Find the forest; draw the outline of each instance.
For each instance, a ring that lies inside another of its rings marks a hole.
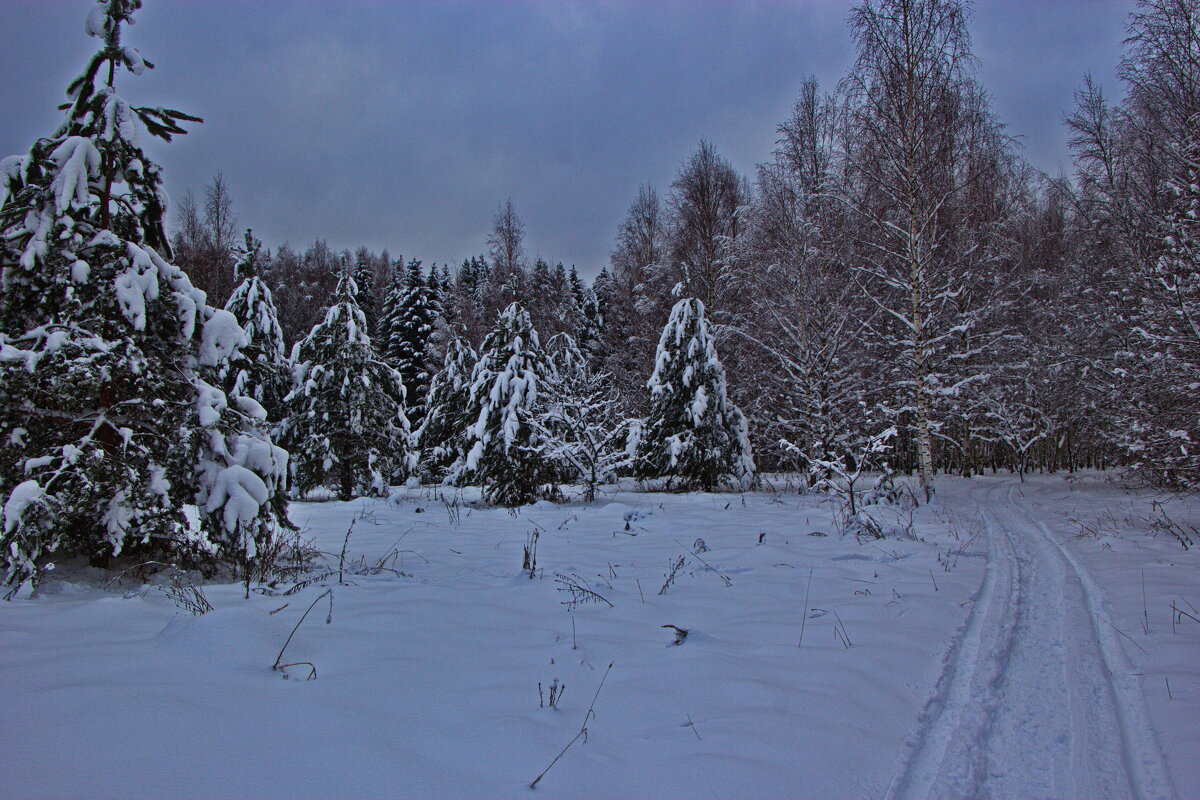
[[[0,595],[0,723],[29,736],[0,758],[0,796],[116,796],[134,785],[173,796],[421,796],[512,796],[553,783],[562,796],[955,796],[1172,797],[1196,791],[1194,707],[1200,701],[1194,596],[1200,522],[1200,119],[1200,2],[1140,0],[1131,6],[1115,98],[1085,75],[1063,119],[1074,160],[1069,174],[1047,175],[1029,165],[979,80],[967,0],[863,0],[846,11],[856,57],[834,86],[804,79],[769,160],[741,175],[707,138],[682,159],[669,186],[642,185],[614,233],[608,265],[576,265],[534,256],[513,199],[500,201],[479,255],[451,265],[437,254],[331,248],[316,230],[310,245],[260,241],[222,172],[171,205],[145,141],[204,136],[203,119],[183,109],[136,104],[117,91],[131,80],[153,83],[152,65],[130,41],[141,0],[97,0],[84,26],[98,48],[68,87],[60,126],[0,163]],[[122,740],[165,768],[129,771]],[[84,733],[78,752],[64,746],[63,728]],[[567,682],[571,723],[556,717]]]

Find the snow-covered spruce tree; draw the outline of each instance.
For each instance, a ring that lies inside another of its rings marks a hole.
[[[269,419],[276,423],[283,417],[283,400],[290,390],[290,367],[284,345],[283,331],[271,291],[259,274],[262,259],[261,242],[247,228],[243,247],[234,250],[238,257],[234,269],[235,288],[224,308],[233,315],[246,334],[246,345],[241,349],[239,357],[223,367],[221,374],[223,386],[229,392],[254,398],[267,410]]]
[[[287,455],[269,440],[263,408],[250,397],[225,394],[216,376],[247,340],[230,313],[212,308],[181,270],[169,263],[171,251],[162,227],[165,203],[159,169],[140,148],[139,125],[164,140],[183,132],[180,122],[200,120],[170,109],[133,107],[114,91],[119,68],[138,75],[151,65],[121,39],[122,28],[140,6],[140,0],[102,0],[90,12],[85,29],[104,43],[69,89],[66,119],[51,137],[37,140],[27,155],[0,161],[0,464],[0,564],[10,585],[37,578],[54,557],[84,556],[102,564],[113,556],[166,559],[211,569],[219,559],[246,565],[284,521],[277,497],[285,478]]]
[[[620,402],[610,373],[591,370],[589,361],[569,334],[563,333],[551,338],[546,347],[549,369],[543,381],[541,412],[534,417],[535,426],[545,442],[545,453],[555,466],[560,481],[580,484],[583,488],[583,499],[589,502],[595,499],[597,487],[611,478],[630,461],[624,447],[628,423],[620,412]]]
[[[377,356],[395,368],[397,364],[389,351],[390,332],[397,324],[400,312],[402,298],[406,290],[407,282],[407,273],[404,268],[403,256],[392,265],[389,282],[384,295],[373,341]]]
[[[466,416],[473,369],[479,358],[464,338],[453,338],[449,344],[443,367],[433,378],[429,387],[424,420],[414,438],[420,451],[420,469],[428,480],[441,481],[464,455],[461,449],[463,432],[469,423]]]
[[[409,261],[403,281],[394,285],[389,295],[384,317],[380,327],[381,351],[385,360],[400,372],[408,393],[406,410],[410,418],[418,420],[424,412],[424,403],[428,391],[431,371],[428,356],[430,340],[435,328],[436,314],[433,296],[422,275],[421,261],[414,259]]]
[[[473,370],[465,415],[468,425],[463,435],[462,449],[465,454],[453,469],[452,480],[456,485],[475,484],[482,486],[484,499],[493,504],[514,507],[530,503],[537,499],[540,491],[553,477],[552,465],[545,452],[544,443],[532,422],[539,410],[539,387],[549,365],[528,315],[517,303],[511,303],[499,317],[495,329],[484,340],[478,361]]]
[[[379,316],[374,287],[374,271],[371,261],[372,255],[364,248],[359,248],[356,254],[353,275],[358,291],[356,299],[366,321],[366,330],[369,336],[377,337]]]
[[[357,289],[347,267],[343,268],[332,304],[323,320],[292,349],[293,389],[286,399],[289,414],[281,426],[282,440],[291,453],[293,485],[302,497],[320,486],[333,486],[342,500],[364,495],[385,496],[391,482],[405,480],[414,466],[411,453],[409,423],[403,408],[405,390],[399,372],[376,358],[362,312],[355,299]]]
[[[659,340],[653,373],[647,384],[650,394],[650,411],[642,426],[635,454],[634,471],[638,478],[666,478],[668,485],[683,489],[712,490],[729,478],[738,486],[747,487],[753,482],[755,469],[745,418],[727,396],[726,378],[705,318],[704,304],[699,300],[687,298],[676,302]]]

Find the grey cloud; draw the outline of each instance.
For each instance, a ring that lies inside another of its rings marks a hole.
[[[527,226],[529,250],[594,273],[605,263],[616,225],[641,181],[666,189],[677,166],[704,135],[744,173],[768,156],[801,81],[811,73],[831,88],[853,59],[844,2],[444,2],[286,2],[282,0],[149,0],[128,38],[159,66],[142,78],[125,77],[121,89],[137,99],[171,105],[206,117],[192,134],[151,152],[164,165],[170,194],[199,188],[220,168],[231,186],[239,219],[270,242],[301,246],[320,236],[337,248],[363,245],[438,261],[457,261],[482,249],[494,209],[510,195]],[[985,0],[977,4],[973,28],[983,77],[1012,133],[1022,135],[1033,163],[1051,172],[1067,162],[1061,119],[1084,72],[1091,71],[1111,87],[1127,3],[1104,0]],[[5,86],[0,151],[19,152],[54,127],[60,93],[92,49],[81,28],[88,4],[82,0],[11,0],[0,4],[0,85]]]

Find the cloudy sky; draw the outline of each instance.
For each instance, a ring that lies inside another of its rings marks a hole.
[[[139,79],[127,74],[117,88],[137,102],[180,108],[207,120],[174,144],[152,147],[173,198],[200,188],[220,169],[231,189],[237,217],[272,246],[288,240],[295,248],[322,237],[336,248],[369,247],[441,263],[483,251],[492,215],[508,196],[525,222],[529,254],[576,264],[591,276],[605,263],[616,228],[642,181],[666,190],[678,166],[705,136],[745,174],[768,157],[802,80],[810,74],[832,88],[853,60],[843,0],[544,0],[148,0],[125,38],[158,66]],[[1114,75],[1131,0],[977,0],[971,24],[981,79],[992,95],[995,109],[1036,167],[1053,173],[1069,166],[1061,119],[1085,73],[1092,73],[1114,97],[1121,90]],[[0,155],[22,152],[56,126],[63,91],[95,47],[82,31],[90,0],[0,0]]]

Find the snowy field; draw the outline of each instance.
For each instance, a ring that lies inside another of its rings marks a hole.
[[[548,797],[1200,797],[1200,550],[1151,525],[1156,500],[1091,477],[1067,482],[1062,477],[942,479],[939,501],[913,514],[877,509],[886,526],[910,526],[914,536],[867,540],[841,534],[829,500],[793,494],[655,494],[619,491],[594,504],[538,504],[518,512],[447,504],[427,490],[404,489],[388,501],[295,503],[291,513],[335,568],[352,521],[346,562],[383,563],[394,571],[345,570],[288,596],[244,595],[240,585],[203,586],[213,611],[193,617],[156,587],[57,582],[0,606],[0,794],[6,797],[519,797],[573,739],[533,792]],[[1171,520],[1200,523],[1200,503],[1165,500]],[[303,613],[320,597],[284,653],[284,663],[311,662],[286,669],[289,680],[270,667]],[[535,577],[522,572],[523,547],[538,530]],[[570,606],[569,577],[603,598]],[[664,591],[671,563],[686,560]]]

